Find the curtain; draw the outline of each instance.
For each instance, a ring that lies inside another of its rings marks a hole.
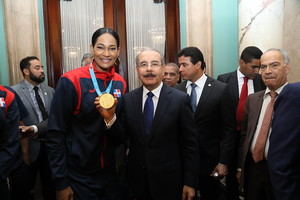
[[[40,38],[39,25],[38,6],[37,1],[33,0],[28,1],[18,0],[10,1],[12,0],[4,0],[5,26],[9,66],[10,76],[10,84],[13,85],[17,83],[24,78],[20,70],[19,64],[21,59],[28,56],[36,56],[40,58],[41,53],[40,50]]]
[[[144,47],[148,47],[156,49],[161,52],[164,57],[165,45],[165,3],[156,3],[152,0],[126,0],[126,19],[127,41],[128,65],[128,74],[129,90],[135,89],[140,86],[140,83],[136,71],[136,66],[135,62],[136,56]]]
[[[78,0],[73,0],[71,1],[60,1],[61,16],[62,36],[63,60],[63,72],[66,72],[78,67],[80,67],[81,63],[82,56],[86,53],[90,53],[90,48],[92,35],[95,30],[104,26],[103,13],[103,1],[99,0],[90,0],[86,1]]]

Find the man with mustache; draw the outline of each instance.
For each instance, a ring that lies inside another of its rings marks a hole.
[[[261,56],[260,63],[261,61],[260,73],[263,81],[267,88],[265,90],[249,95],[246,102],[244,121],[241,127],[241,137],[239,149],[238,167],[242,170],[238,172],[237,176],[245,192],[245,199],[250,200],[271,200],[275,199],[273,193],[272,187],[269,174],[269,167],[266,159],[269,148],[269,137],[272,132],[271,128],[273,108],[275,101],[282,90],[287,84],[287,76],[290,69],[289,64],[289,59],[287,53],[281,49],[269,49]]]
[[[121,111],[111,128],[108,134],[111,137],[120,138],[125,137],[129,139],[128,172],[128,177],[132,198],[138,200],[192,200],[195,195],[195,187],[197,183],[197,178],[198,162],[199,156],[197,135],[190,105],[188,95],[180,91],[163,84],[163,58],[158,50],[150,49],[145,49],[136,57],[136,68],[139,78],[144,85],[126,94],[120,104]],[[114,108],[108,110],[101,108],[96,100],[97,107],[106,122],[111,122],[114,118]]]
[[[43,83],[45,79],[44,69],[39,59],[34,56],[30,56],[21,60],[20,65],[20,69],[25,79],[12,87],[20,97],[28,112],[28,115],[22,119],[24,126],[20,126],[21,137],[22,153],[20,151],[20,158],[11,177],[12,198],[13,200],[22,199],[32,199],[35,194],[33,190],[36,182],[37,172],[41,173],[40,174],[43,195],[44,199],[55,200],[55,191],[53,186],[44,142],[44,135],[47,130],[48,120],[48,116],[52,99],[55,90]]]

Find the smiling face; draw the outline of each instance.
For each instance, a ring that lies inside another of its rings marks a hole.
[[[260,73],[265,84],[270,90],[275,90],[277,89],[287,82],[287,76],[290,69],[288,64],[284,63],[284,59],[280,52],[278,51],[272,50],[274,51],[269,51],[263,54],[261,58],[261,66]]]
[[[155,51],[149,50],[145,51],[144,51],[138,55],[138,60],[136,69],[139,77],[141,81],[146,88],[151,91],[159,86],[163,78],[163,74],[161,57],[159,53]]]
[[[117,46],[117,42],[115,38],[110,34],[109,33],[105,33],[98,37],[94,46],[91,46],[91,51],[94,56],[94,59],[96,63],[97,68],[101,71],[108,71],[114,64],[119,55],[119,49]]]

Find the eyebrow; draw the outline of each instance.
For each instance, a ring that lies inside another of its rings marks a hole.
[[[154,61],[150,61],[150,63],[160,63],[160,61],[152,60]],[[142,64],[143,63],[149,63],[146,61],[141,61],[140,63]]]
[[[274,64],[282,64],[278,61],[273,61],[275,62],[272,62],[268,64],[261,64],[261,66],[266,66]]]
[[[108,46],[108,47],[115,46],[116,47],[118,45],[114,44],[106,45],[102,43],[98,43],[95,45],[100,46],[101,45],[105,47]]]
[[[159,61],[153,60],[155,61],[151,61],[151,63],[160,63],[160,61]]]

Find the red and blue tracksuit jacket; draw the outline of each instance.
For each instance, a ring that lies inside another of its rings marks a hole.
[[[58,83],[52,103],[48,123],[47,144],[50,167],[54,176],[57,189],[62,189],[70,185],[68,177],[68,173],[73,173],[91,176],[96,173],[109,169],[115,169],[115,148],[120,142],[111,138],[107,134],[105,123],[103,119],[96,109],[94,102],[97,95],[93,85],[89,71],[89,66],[85,66],[63,74]],[[118,98],[122,97],[126,90],[126,83],[120,75],[114,72],[114,68],[108,73],[98,71],[93,63],[94,70],[99,87],[101,91],[105,90],[111,79],[113,79],[111,94]]]
[[[0,181],[5,180],[8,176],[15,163],[17,154],[19,149],[19,119],[20,121],[19,110],[15,98],[15,94],[7,88],[0,85]]]

